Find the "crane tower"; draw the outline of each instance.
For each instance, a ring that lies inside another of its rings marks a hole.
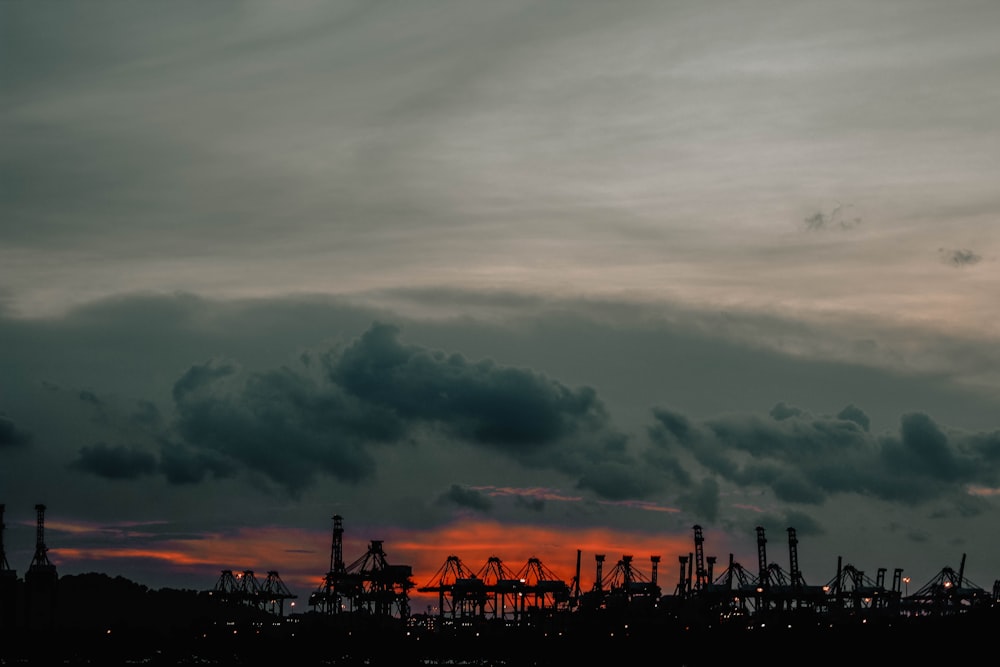
[[[35,506],[37,518],[35,551],[28,569],[25,574],[26,620],[29,626],[35,628],[50,627],[54,622],[58,576],[55,565],[48,558],[44,535],[44,519],[46,507],[43,503]]]

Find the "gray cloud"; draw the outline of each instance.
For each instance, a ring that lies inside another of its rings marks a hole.
[[[663,482],[660,477],[630,462],[607,461],[591,467],[584,472],[577,484],[578,488],[591,490],[601,497],[612,500],[644,499],[663,488]]]
[[[81,448],[78,459],[70,464],[74,468],[88,472],[107,479],[118,480],[135,479],[142,476],[153,474],[157,468],[157,460],[155,455],[136,446],[113,445],[101,442]]]
[[[202,482],[208,474],[215,479],[222,479],[233,476],[236,472],[236,462],[215,452],[199,450],[192,447],[174,443],[163,444],[160,452],[159,469],[170,483],[175,485],[196,484]]]
[[[866,413],[852,404],[847,406],[836,415],[838,419],[851,421],[859,425],[867,432],[870,427],[870,419]]]
[[[375,461],[366,448],[370,443],[396,441],[404,435],[403,425],[390,411],[358,401],[334,386],[288,368],[251,374],[233,388],[214,386],[217,381],[230,378],[231,367],[214,368],[211,362],[188,370],[174,387],[177,414],[176,427],[179,434],[191,447],[224,456],[266,476],[289,490],[297,490],[312,483],[318,472],[325,472],[343,481],[356,482],[374,475]]]
[[[921,477],[933,478],[946,482],[963,479],[969,480],[975,472],[975,461],[963,457],[954,449],[947,436],[927,414],[913,413],[902,416],[899,440],[892,438],[883,440],[882,454],[888,468],[908,472]]]
[[[161,412],[156,404],[147,400],[137,400],[135,403],[135,409],[131,416],[131,420],[142,427],[157,430],[161,427],[163,419]]]
[[[787,405],[783,402],[780,402],[774,406],[769,413],[772,418],[779,421],[792,417],[798,417],[804,414],[802,410],[796,407]]]
[[[311,355],[304,355],[302,367],[256,372],[241,376],[233,363],[211,361],[190,367],[173,386],[177,434],[193,449],[211,452],[255,470],[291,492],[310,486],[319,471],[352,484],[373,477],[377,469],[371,446],[418,439],[418,433],[429,428],[457,441],[498,450],[525,465],[547,467],[576,473],[600,463],[627,460],[623,437],[612,432],[606,412],[592,388],[572,389],[531,370],[501,366],[489,360],[471,362],[462,356],[401,343],[396,326],[375,323],[356,340],[320,355],[322,364],[313,364]],[[619,494],[610,483],[586,482],[599,492]],[[189,480],[185,466],[176,466],[181,479]]]
[[[544,510],[546,504],[544,499],[538,497],[522,495],[515,495],[514,500],[515,506],[521,508],[529,510],[533,512],[540,512]]]
[[[711,477],[707,477],[689,491],[681,494],[678,498],[678,502],[695,516],[705,521],[714,522],[719,518],[720,496],[720,488],[717,481]]]
[[[173,384],[172,393],[175,402],[182,403],[188,395],[209,385],[214,381],[233,375],[237,372],[237,367],[233,364],[226,362],[212,360],[203,364],[192,366]]]
[[[81,390],[79,393],[79,399],[84,402],[94,405],[96,407],[100,407],[103,405],[100,399],[93,391],[87,390]]]
[[[30,433],[20,428],[9,418],[0,413],[0,447],[22,445],[30,442],[32,438]]]
[[[780,532],[783,536],[789,528],[794,528],[797,536],[821,535],[825,532],[823,528],[811,515],[797,511],[790,511],[779,515],[772,513],[767,513],[758,517],[757,524],[765,528],[765,532],[770,540],[775,533]]]
[[[438,501],[442,503],[452,504],[482,512],[489,512],[492,508],[493,504],[488,496],[477,490],[457,485],[452,485],[449,489],[439,497]]]
[[[835,416],[814,416],[780,402],[771,412],[771,419],[749,414],[732,414],[708,419],[694,425],[672,411],[663,409],[653,411],[657,421],[648,431],[655,449],[666,452],[688,450],[702,466],[732,483],[749,488],[768,488],[782,501],[820,506],[836,493],[854,493],[905,504],[942,500],[978,508],[980,503],[964,500],[969,484],[996,485],[1000,474],[1000,437],[995,433],[966,433],[945,430],[925,413],[909,413],[901,416],[898,433],[870,434],[864,412],[851,404]]]
[[[447,354],[400,343],[398,328],[377,323],[329,364],[331,378],[347,392],[371,404],[383,406],[403,418],[434,422],[445,426],[457,436],[476,442],[499,447],[511,452],[529,452],[575,434],[605,427],[607,416],[594,391],[586,387],[574,390],[530,370],[502,367],[489,360],[471,362],[458,354]]]
[[[860,216],[849,217],[846,210],[853,205],[843,205],[839,203],[828,212],[818,211],[803,219],[805,229],[809,231],[821,231],[831,229],[836,229],[847,230],[858,226],[863,222]]]
[[[968,249],[953,249],[939,248],[938,253],[941,261],[954,267],[960,268],[974,265],[980,262],[983,258],[980,254]]]

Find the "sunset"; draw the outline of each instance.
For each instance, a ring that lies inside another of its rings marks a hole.
[[[625,559],[645,585],[657,562],[656,585],[642,589],[658,612],[712,583],[695,566],[701,548],[729,587],[733,562],[748,592],[781,570],[795,591],[819,591],[850,575],[895,599],[945,584],[987,599],[1000,579],[1000,273],[1000,67],[1000,4],[980,1],[880,0],[869,2],[509,1],[43,2],[0,2],[0,489],[3,572],[13,592],[32,572],[96,587],[99,575],[154,591],[213,592],[226,572],[278,573],[306,619],[320,591],[334,613],[379,597],[351,566],[377,543],[392,578],[409,573],[409,609],[441,613],[432,580],[456,558],[473,575],[497,559],[513,572],[537,562],[574,590],[573,609],[609,607],[599,578]],[[334,572],[334,516],[343,517],[343,568]],[[738,615],[785,605],[745,597]],[[5,625],[29,622],[24,603],[13,601]]]

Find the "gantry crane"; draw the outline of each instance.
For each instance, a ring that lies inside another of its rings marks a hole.
[[[396,616],[404,619],[410,615],[409,592],[413,586],[411,565],[390,565],[385,553],[382,540],[371,540],[367,552],[349,565],[345,565],[343,559],[343,518],[335,514],[331,550],[330,567],[319,588],[310,595],[309,604],[317,611],[328,614],[335,614],[344,611],[360,611],[375,616]]]
[[[909,613],[948,615],[964,612],[974,608],[985,608],[993,605],[993,595],[981,587],[968,580],[964,574],[966,554],[962,554],[960,566],[957,572],[950,567],[942,568],[939,573],[905,600],[905,610]]]
[[[484,613],[486,598],[485,584],[472,571],[468,569],[457,555],[449,555],[430,581],[416,590],[425,593],[434,592],[438,593],[438,617],[455,619],[460,617],[479,616]]]
[[[525,585],[524,594],[521,599],[523,607],[535,610],[554,610],[568,607],[570,596],[570,588],[564,580],[560,579],[536,557],[531,557],[515,575],[517,579],[524,581]]]
[[[500,558],[494,555],[490,557],[480,570],[474,575],[484,585],[486,594],[485,607],[485,614],[495,619],[512,620],[516,623],[520,609],[519,600],[524,590],[525,582],[521,581],[511,569],[504,564]]]

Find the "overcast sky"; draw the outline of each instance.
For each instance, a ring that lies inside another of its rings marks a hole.
[[[756,567],[755,526],[767,527],[771,559],[787,568],[786,527],[796,527],[805,581],[827,583],[839,557],[867,572],[898,567],[921,584],[968,554],[966,575],[986,589],[1000,576],[1000,540],[995,529],[1000,479],[1000,122],[1000,5],[991,1],[761,2],[405,1],[295,2],[1,2],[0,20],[0,503],[5,503],[7,559],[22,574],[34,553],[34,504],[47,504],[47,545],[60,573],[117,572],[154,586],[212,587],[220,569],[276,570],[304,598],[329,567],[330,516],[344,515],[349,561],[381,538],[391,562],[414,564],[420,586],[453,553],[475,571],[493,554],[515,569],[535,555],[569,579],[581,548],[589,588],[594,554],[662,555],[661,585],[672,593],[677,557],[693,549],[691,527],[705,527],[707,553]]]

